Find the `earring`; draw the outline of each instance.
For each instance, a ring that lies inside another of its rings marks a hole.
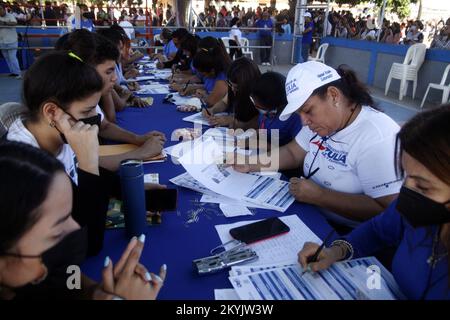
[[[50,128],[51,127],[55,127],[56,125],[54,121],[53,121],[49,123]]]
[[[339,108],[339,102],[336,102],[335,105],[336,108]]]

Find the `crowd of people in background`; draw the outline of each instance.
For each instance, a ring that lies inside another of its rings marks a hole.
[[[350,11],[343,10],[339,11],[331,10],[326,21],[326,13],[324,9],[307,10],[313,23],[312,35],[314,39],[320,39],[323,35],[342,38],[378,41],[382,43],[410,45],[416,43],[427,43],[430,48],[443,49],[450,49],[450,18],[445,21],[443,19],[427,21],[419,20],[392,20],[384,19],[380,26],[378,18],[369,14],[356,16]],[[264,14],[268,14],[276,34],[292,34],[294,25],[294,14],[292,10],[279,10],[275,8],[258,6],[257,8],[238,6],[228,7],[224,5],[219,8],[211,5],[192,17],[192,27],[196,27],[198,31],[229,31],[233,26],[231,21],[238,19],[240,28],[247,28],[245,32],[256,31],[248,28],[257,28],[257,21],[262,19]],[[96,26],[104,26],[118,23],[125,27],[150,25],[154,27],[162,26],[173,27],[177,25],[177,13],[170,4],[165,5],[160,2],[147,9],[138,6],[126,7],[112,7],[109,3],[93,5],[79,4],[82,19],[86,25],[85,28],[92,30]],[[18,25],[41,25],[54,26],[58,25],[71,27],[74,22],[74,13],[67,4],[54,1],[46,1],[41,9],[39,1],[33,0],[29,1],[19,0],[7,4],[8,10],[17,20]]]

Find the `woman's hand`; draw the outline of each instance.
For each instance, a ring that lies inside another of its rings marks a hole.
[[[324,248],[320,253],[318,257],[316,262],[308,263],[308,258],[314,256],[317,250],[320,246],[318,244],[310,242],[306,242],[301,250],[298,254],[298,262],[302,267],[304,271],[311,271],[315,272],[329,268],[333,264],[343,258],[341,249],[339,247],[335,246],[328,248]]]
[[[99,129],[97,125],[92,125],[86,124],[80,121],[76,122],[66,113],[60,112],[55,117],[55,126],[64,136],[76,155],[78,162],[78,167],[87,172],[98,175],[99,173],[99,150],[98,131]]]
[[[177,111],[184,112],[197,112],[199,111],[197,107],[196,106],[188,105],[180,105],[176,107]]]
[[[289,191],[294,197],[297,201],[312,204],[318,205],[318,204],[323,196],[324,189],[317,184],[311,180],[306,179],[302,178],[297,178],[295,177],[290,179]]]
[[[235,117],[227,115],[225,116],[211,116],[207,118],[208,122],[211,126],[218,127],[228,127],[233,124],[234,118]]]
[[[140,135],[136,137],[136,140],[134,144],[140,146],[144,144],[148,139],[153,138],[158,138],[166,142],[166,138],[164,133],[157,131],[151,131],[144,134],[145,135]]]
[[[149,273],[143,265],[139,264],[139,260],[141,256],[146,236],[142,235],[137,242],[136,238],[132,240],[119,261],[115,267],[108,256],[105,260],[105,266],[102,273],[103,279],[102,287],[103,291],[125,299],[134,300],[155,300],[162,286],[166,276],[166,267],[164,264],[160,269],[159,275]]]
[[[149,137],[138,149],[134,150],[136,158],[140,160],[144,160],[160,155],[163,148],[165,141],[165,137],[164,137],[157,135],[152,135],[154,136],[149,136]]]

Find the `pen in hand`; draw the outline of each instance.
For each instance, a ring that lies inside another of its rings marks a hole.
[[[205,110],[210,117],[211,115],[210,111],[209,111],[207,106],[203,99],[200,98],[201,104],[201,109],[205,109]]]
[[[313,255],[307,258],[307,263],[308,265],[306,269],[302,273],[303,276],[309,269],[309,264],[312,263],[317,262],[317,260],[321,252],[324,248],[326,243],[330,240],[332,235],[334,234],[334,230],[332,230],[327,236],[319,247]]]
[[[186,84],[183,90],[184,94],[185,93],[188,86],[190,82],[190,79],[189,79]]]

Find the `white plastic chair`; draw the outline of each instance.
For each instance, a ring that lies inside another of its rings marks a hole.
[[[450,63],[446,68],[440,83],[431,83],[429,84],[425,94],[421,103],[420,108],[423,108],[424,103],[428,94],[430,89],[434,89],[441,90],[443,91],[442,100],[441,104],[447,103],[449,99],[450,91],[450,83],[446,85],[445,83],[446,83],[447,78],[450,71]]]
[[[8,131],[12,123],[19,117],[24,114],[26,114],[28,109],[20,103],[12,102],[8,102],[0,105],[0,137],[3,137]]]
[[[253,52],[250,50],[249,45],[249,40],[247,38],[241,37],[240,42],[241,42],[242,50],[243,55],[249,55],[251,59],[252,61],[253,59]]]
[[[311,55],[308,59],[308,61],[316,61],[321,62],[325,64],[325,55],[329,45],[328,43],[323,43],[325,44],[320,45],[317,52],[316,57],[311,57]]]
[[[426,52],[426,45],[419,43],[411,46],[408,50],[403,63],[393,63],[387,79],[385,90],[385,95],[387,95],[390,85],[392,79],[396,79],[400,80],[399,100],[402,100],[404,95],[406,95],[408,87],[408,81],[413,81],[413,91],[412,98],[414,99],[417,87],[418,72],[422,65],[424,61]]]
[[[221,39],[223,42],[225,47],[228,54],[230,53],[229,46],[230,46],[229,41],[232,38],[226,37],[221,37]]]
[[[157,41],[161,41],[160,34],[155,34],[153,37],[153,41],[154,45]],[[161,50],[162,51],[161,49],[155,49],[155,53],[157,53]]]

